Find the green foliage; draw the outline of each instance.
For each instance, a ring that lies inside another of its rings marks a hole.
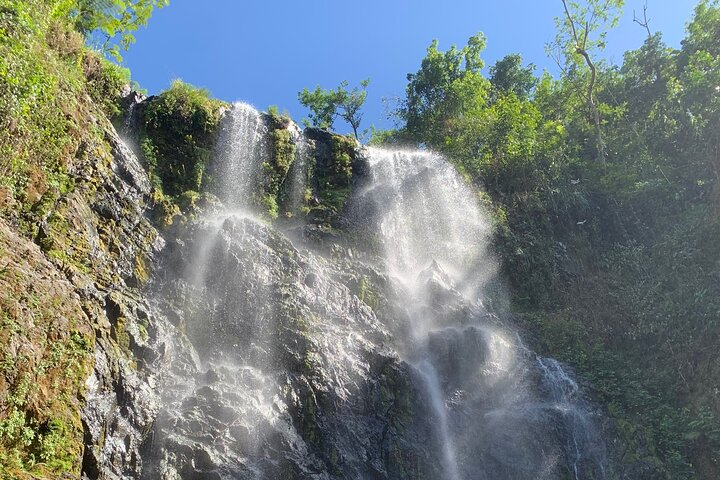
[[[104,37],[103,51],[121,61],[120,51],[128,49],[135,41],[134,33],[141,27],[146,25],[154,9],[169,5],[169,0],[75,0],[66,2],[70,4],[69,16],[73,19],[76,29],[88,38],[96,32]]]
[[[367,94],[366,90],[370,82],[369,78],[361,81],[359,87],[348,90],[348,82],[344,81],[335,89],[325,90],[318,86],[312,92],[305,88],[298,94],[298,98],[302,105],[310,109],[310,120],[313,126],[325,129],[331,129],[336,117],[340,117],[350,125],[356,139],[359,139],[359,129],[362,118],[361,108],[365,102]]]
[[[119,66],[101,57],[96,52],[87,52],[83,58],[83,66],[88,83],[87,84],[88,93],[96,104],[101,106],[107,116],[111,118],[116,116],[121,113],[118,102],[124,89],[130,85],[130,73],[128,69]]]
[[[332,163],[329,168],[318,172],[319,193],[324,205],[330,208],[333,213],[340,213],[350,192],[352,175],[352,163],[355,145],[351,139],[343,136],[336,135],[332,137]]]
[[[341,82],[340,86],[336,89],[336,94],[335,101],[338,107],[340,117],[352,127],[355,138],[359,139],[358,131],[362,118],[361,108],[365,102],[367,94],[366,90],[370,82],[369,78],[360,82],[360,87],[355,87],[349,91],[347,90],[348,82],[346,81]]]
[[[720,474],[717,393],[720,369],[713,345],[720,334],[719,245],[720,219],[720,116],[720,63],[720,7],[717,1],[700,1],[679,51],[667,47],[659,34],[650,35],[641,48],[626,53],[621,69],[594,62],[623,2],[615,1],[566,2],[568,10],[560,20],[556,54],[565,68],[560,80],[546,74],[535,80],[531,66],[523,69],[520,55],[509,55],[490,69],[490,82],[466,64],[466,51],[455,49],[441,53],[433,42],[418,72],[408,76],[407,94],[398,112],[401,129],[374,134],[377,142],[421,144],[446,154],[469,180],[489,194],[495,227],[495,246],[502,259],[502,270],[511,288],[513,310],[528,323],[540,350],[571,363],[590,380],[605,400],[627,445],[625,463],[642,462],[656,467],[655,478],[717,478]]]
[[[506,95],[512,93],[520,99],[524,100],[528,98],[532,90],[538,82],[533,72],[536,67],[532,64],[523,68],[521,55],[517,54],[510,54],[499,60],[489,70],[489,79],[492,86],[494,97]]]
[[[598,159],[604,162],[606,154],[602,132],[600,111],[595,101],[595,91],[597,79],[597,68],[594,56],[597,51],[604,49],[608,30],[617,25],[625,0],[585,0],[581,2],[562,0],[565,15],[555,18],[557,33],[554,43],[547,46],[548,51],[565,70],[568,76],[573,75],[580,79],[577,95],[583,95],[582,85],[586,85],[584,94],[595,128],[597,155]]]
[[[80,147],[95,144],[82,140],[101,136],[101,129],[97,129],[96,105],[108,114],[116,113],[120,92],[128,77],[126,72],[84,47],[82,39],[72,28],[67,17],[68,0],[0,0],[0,129],[8,134],[0,136],[0,212],[16,218],[27,233],[34,234],[37,228],[36,219],[44,216],[57,198],[73,188],[70,172],[77,158],[89,153]],[[91,151],[103,158],[104,153]],[[88,96],[95,101],[89,103]]]
[[[329,137],[330,148],[329,156],[314,167],[314,183],[312,191],[306,191],[306,201],[313,200],[309,207],[308,214],[312,220],[328,229],[332,229],[332,223],[343,210],[352,190],[352,184],[353,164],[356,146],[356,141],[352,137],[333,134]]]
[[[617,26],[625,0],[594,0],[572,1],[561,0],[564,8],[564,14],[555,18],[557,32],[554,44],[549,45],[550,50],[556,49],[559,59],[563,60],[566,68],[578,67],[585,64],[585,55],[591,55],[605,48],[608,30]]]
[[[0,478],[51,478],[63,472],[78,472],[82,440],[82,432],[77,403],[92,364],[93,338],[89,327],[83,325],[76,329],[81,311],[79,304],[66,297],[64,292],[41,272],[27,270],[37,259],[16,259],[8,262],[0,282],[0,345],[18,345],[3,352],[0,364],[0,387],[4,393],[0,401]]]
[[[396,129],[389,129],[385,130],[381,129],[376,129],[373,125],[370,128],[370,137],[368,141],[368,145],[377,145],[375,146],[398,144],[403,142],[403,132]]]
[[[190,190],[199,191],[203,183],[206,166],[214,146],[216,130],[220,121],[222,102],[211,98],[207,90],[194,87],[179,80],[172,82],[170,89],[151,99],[143,115],[143,131],[141,135],[141,147],[155,186],[167,195],[176,196]]]
[[[480,72],[485,63],[479,57],[485,46],[485,36],[480,33],[468,39],[468,45],[458,50],[454,45],[446,52],[438,51],[438,43],[435,39],[428,48],[419,70],[414,74],[409,74],[405,100],[400,105],[397,114],[405,123],[404,130],[407,136],[419,143],[424,143],[435,146],[442,146],[449,137],[448,126],[455,119],[483,107],[487,101],[489,85]]]
[[[375,309],[378,307],[379,301],[379,294],[375,291],[375,287],[368,277],[363,275],[360,279],[358,283],[358,291],[357,295],[359,299],[369,306],[370,308]]]
[[[331,129],[336,115],[336,105],[334,101],[334,90],[324,90],[318,85],[312,92],[305,87],[298,95],[298,99],[300,103],[310,109],[309,118],[309,122],[304,122],[307,124],[311,123],[313,126],[324,129]]]
[[[291,120],[287,115],[281,115],[272,107],[269,111],[270,125],[270,158],[263,163],[264,183],[260,200],[261,211],[266,211],[270,219],[275,220],[281,211],[279,205],[283,205],[283,213],[288,213],[288,206],[285,198],[287,194],[285,182],[296,155],[296,148],[289,127]]]

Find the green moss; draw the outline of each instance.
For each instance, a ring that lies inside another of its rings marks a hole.
[[[265,213],[270,220],[274,220],[278,218],[278,207],[276,197],[271,194],[267,194],[260,197],[260,207],[261,211]]]
[[[289,128],[291,120],[287,115],[280,115],[275,108],[270,107],[268,115],[270,128],[269,139],[270,157],[262,166],[264,175],[262,188],[263,194],[260,207],[272,220],[277,219],[281,211],[284,215],[288,212],[287,197],[287,178],[296,156],[296,148]]]
[[[139,142],[141,153],[153,187],[153,218],[158,226],[163,229],[175,224],[185,222],[193,216],[199,206],[198,202],[202,197],[201,192],[207,181],[206,170],[211,157],[224,103],[211,97],[208,91],[177,80],[172,83],[171,88],[150,99],[147,106],[141,110],[142,123]]]
[[[130,336],[127,330],[126,321],[125,317],[119,316],[121,317],[116,318],[111,328],[111,336],[113,339],[123,352],[127,353],[130,352]]]
[[[83,66],[87,79],[87,87],[88,93],[95,103],[101,107],[106,115],[110,118],[115,117],[121,113],[119,102],[123,89],[127,87],[130,83],[130,73],[128,69],[119,66],[107,60],[97,53],[92,51],[86,51],[83,57]]]
[[[140,283],[145,283],[149,280],[150,276],[147,265],[146,261],[143,255],[137,255],[135,259],[135,264],[134,275],[136,280]]]
[[[27,265],[10,264],[5,276],[0,281],[0,345],[25,345],[32,344],[32,348],[23,347],[14,352],[6,351],[0,363],[0,386],[6,393],[0,400],[0,478],[51,478],[62,472],[78,472],[82,447],[82,427],[77,409],[77,402],[92,364],[93,336],[87,327],[77,330],[82,313],[79,304],[68,299],[67,294],[42,273],[29,274],[35,278],[27,278]]]
[[[143,128],[141,134],[141,149],[155,186],[170,196],[177,196],[189,190],[200,191],[203,184],[205,170],[213,149],[216,133],[224,103],[212,98],[207,90],[194,87],[179,80],[172,82],[171,88],[150,99],[143,113]]]
[[[315,174],[319,203],[311,208],[311,213],[324,221],[329,221],[342,211],[352,191],[352,164],[354,159],[356,144],[354,138],[333,134],[331,142],[331,155],[330,164],[327,168],[316,169]]]
[[[358,283],[358,291],[357,295],[359,299],[373,309],[377,308],[379,301],[379,295],[374,286],[368,277],[363,275],[360,279]]]

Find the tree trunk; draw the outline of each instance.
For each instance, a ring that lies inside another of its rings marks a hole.
[[[594,97],[594,87],[596,80],[596,68],[589,55],[585,50],[578,49],[578,53],[583,56],[591,72],[591,76],[588,88],[588,101],[591,111],[596,132],[596,136],[598,159],[603,163],[605,163],[605,148],[603,140],[600,120],[600,116]]]

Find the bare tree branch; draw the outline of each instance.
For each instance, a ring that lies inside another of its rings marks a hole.
[[[649,27],[649,20],[647,17],[647,0],[643,6],[643,15],[642,20],[636,16],[634,9],[633,12],[633,22],[638,24],[644,28],[647,32],[648,38],[652,37],[651,31]]]

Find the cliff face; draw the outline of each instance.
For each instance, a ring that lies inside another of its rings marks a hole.
[[[641,470],[620,471],[613,459],[619,446],[604,443],[612,434],[606,420],[565,368],[552,360],[538,357],[514,338],[513,322],[465,296],[486,280],[472,277],[483,273],[483,226],[471,224],[479,214],[452,169],[441,159],[425,154],[387,153],[360,148],[344,137],[311,129],[302,134],[292,122],[236,106],[224,113],[215,160],[207,166],[207,189],[204,201],[190,206],[179,201],[175,215],[157,215],[158,196],[148,214],[157,221],[166,239],[148,247],[124,286],[109,293],[104,303],[112,341],[98,342],[84,415],[86,428],[83,475],[89,478],[446,478],[562,478],[567,474],[589,478],[638,477]],[[253,186],[230,182],[231,195],[225,194],[222,180],[238,178],[237,171],[255,180]],[[130,195],[139,205],[148,194],[137,179]],[[411,262],[420,268],[398,284],[399,268]],[[293,204],[292,186],[300,177],[304,192],[299,203]],[[153,272],[143,290],[137,290],[142,271]],[[156,231],[128,239],[130,243],[155,238]],[[449,275],[436,260],[455,267]],[[133,107],[142,112],[154,98]]]
[[[156,420],[147,457],[151,466],[144,472],[145,478],[328,478],[343,476],[350,478],[415,478],[439,476],[434,435],[424,420],[433,415],[408,366],[389,349],[389,332],[365,303],[339,279],[338,266],[305,250],[298,250],[285,236],[251,219],[231,216],[190,230],[182,241],[169,246],[167,277],[160,294],[183,335],[168,353],[173,358],[164,383],[161,412]]]
[[[605,478],[624,475],[616,466],[607,421],[566,367],[534,354],[522,344],[509,317],[486,306],[481,287],[492,275],[492,259],[486,251],[488,227],[474,196],[448,162],[425,152],[389,152],[363,148],[350,138],[315,129],[302,130],[278,112],[260,113],[245,104],[230,106],[180,82],[158,97],[124,96],[125,118],[118,118],[117,96],[124,81],[113,68],[83,48],[81,39],[40,1],[1,10],[0,23],[30,15],[39,27],[25,31],[0,28],[2,59],[14,62],[15,78],[0,74],[0,95],[12,109],[0,111],[0,125],[12,135],[0,137],[0,151],[13,161],[0,163],[0,346],[0,476],[4,478],[304,478]],[[115,118],[122,140],[108,117]]]
[[[119,415],[117,405],[126,404],[125,395],[139,396],[146,381],[139,369],[133,350],[138,344],[143,323],[148,324],[147,306],[139,290],[149,277],[149,268],[163,241],[144,216],[150,187],[147,176],[134,154],[125,147],[108,121],[97,120],[97,127],[103,129],[103,142],[84,144],[72,167],[73,192],[58,197],[38,224],[36,238],[18,236],[13,226],[2,221],[3,276],[2,301],[5,366],[0,382],[4,406],[11,412],[5,422],[16,421],[16,426],[2,445],[18,460],[5,465],[7,475],[20,475],[29,454],[45,461],[47,470],[78,471],[83,450],[85,467],[90,469],[101,450],[113,457],[113,448],[100,440],[113,415]],[[130,429],[138,436],[151,417],[134,416]],[[130,464],[129,456],[121,459]]]

